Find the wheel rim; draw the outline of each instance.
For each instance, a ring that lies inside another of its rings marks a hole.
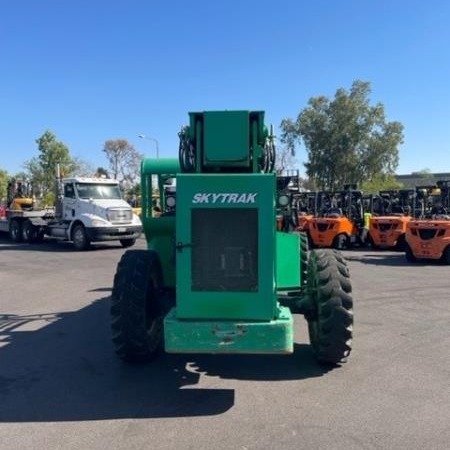
[[[76,229],[75,230],[73,236],[73,242],[78,246],[83,246],[84,244],[85,239],[84,238],[84,233],[82,229],[78,228]]]

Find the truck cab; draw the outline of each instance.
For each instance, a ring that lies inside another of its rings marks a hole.
[[[142,225],[138,216],[134,214],[131,207],[122,197],[119,183],[115,180],[103,178],[72,177],[62,179],[56,207],[56,215],[55,220],[48,223],[45,232],[51,237],[71,239],[76,249],[82,250],[88,247],[90,242],[119,240],[124,248],[133,245],[142,232]]]

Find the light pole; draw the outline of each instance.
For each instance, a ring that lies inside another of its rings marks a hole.
[[[139,134],[138,136],[139,138],[149,140],[154,142],[156,147],[156,158],[159,159],[159,143],[157,139],[150,137],[147,136],[143,134]]]

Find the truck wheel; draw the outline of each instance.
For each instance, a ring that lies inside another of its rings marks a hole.
[[[10,237],[14,242],[18,243],[22,241],[22,223],[18,220],[15,219],[11,221],[9,229],[9,233]]]
[[[37,233],[35,228],[31,222],[30,220],[26,220],[22,225],[22,237],[23,241],[27,243],[31,243],[35,241]]]
[[[306,316],[311,344],[317,360],[322,363],[337,364],[345,361],[352,349],[353,305],[351,293],[352,289],[350,281],[348,268],[344,258],[339,252],[332,250],[315,250],[310,252],[308,267],[308,288],[310,292],[312,303],[312,309]]]
[[[72,231],[72,236],[71,236],[73,243],[74,248],[79,251],[82,251],[88,249],[90,245],[90,242],[87,236],[84,226],[82,224],[78,224],[76,225],[75,225]]]
[[[145,362],[154,358],[163,348],[163,326],[164,310],[160,298],[159,289],[162,283],[162,274],[158,256],[156,252],[144,250],[132,250],[124,253],[118,265],[113,284],[111,309],[113,342],[115,351],[120,358],[129,362]]]
[[[126,248],[130,247],[134,245],[136,241],[136,239],[120,239],[120,243],[122,246],[122,247]]]
[[[45,233],[40,229],[38,229],[36,234],[35,237],[35,241],[36,243],[40,243],[44,241],[44,237]]]
[[[333,240],[333,241],[332,245],[334,249],[341,250],[347,247],[347,236],[344,234],[338,234]]]
[[[411,248],[407,242],[405,244],[405,257],[408,262],[416,262],[417,260],[417,259],[414,255]]]

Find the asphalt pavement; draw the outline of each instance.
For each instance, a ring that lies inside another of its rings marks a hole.
[[[75,252],[70,244],[49,242],[39,245],[14,244],[1,236],[0,243],[0,450],[47,449],[152,449],[237,449],[241,450],[260,449],[450,449],[450,267],[434,263],[408,264],[400,252],[358,250],[346,251],[353,287],[355,321],[353,350],[347,363],[331,370],[315,363],[309,344],[305,319],[296,316],[295,353],[289,356],[241,355],[164,355],[149,365],[128,365],[120,361],[113,352],[110,333],[109,301],[116,264],[125,250],[115,243],[101,244],[86,252]],[[142,238],[134,248],[146,248]]]

